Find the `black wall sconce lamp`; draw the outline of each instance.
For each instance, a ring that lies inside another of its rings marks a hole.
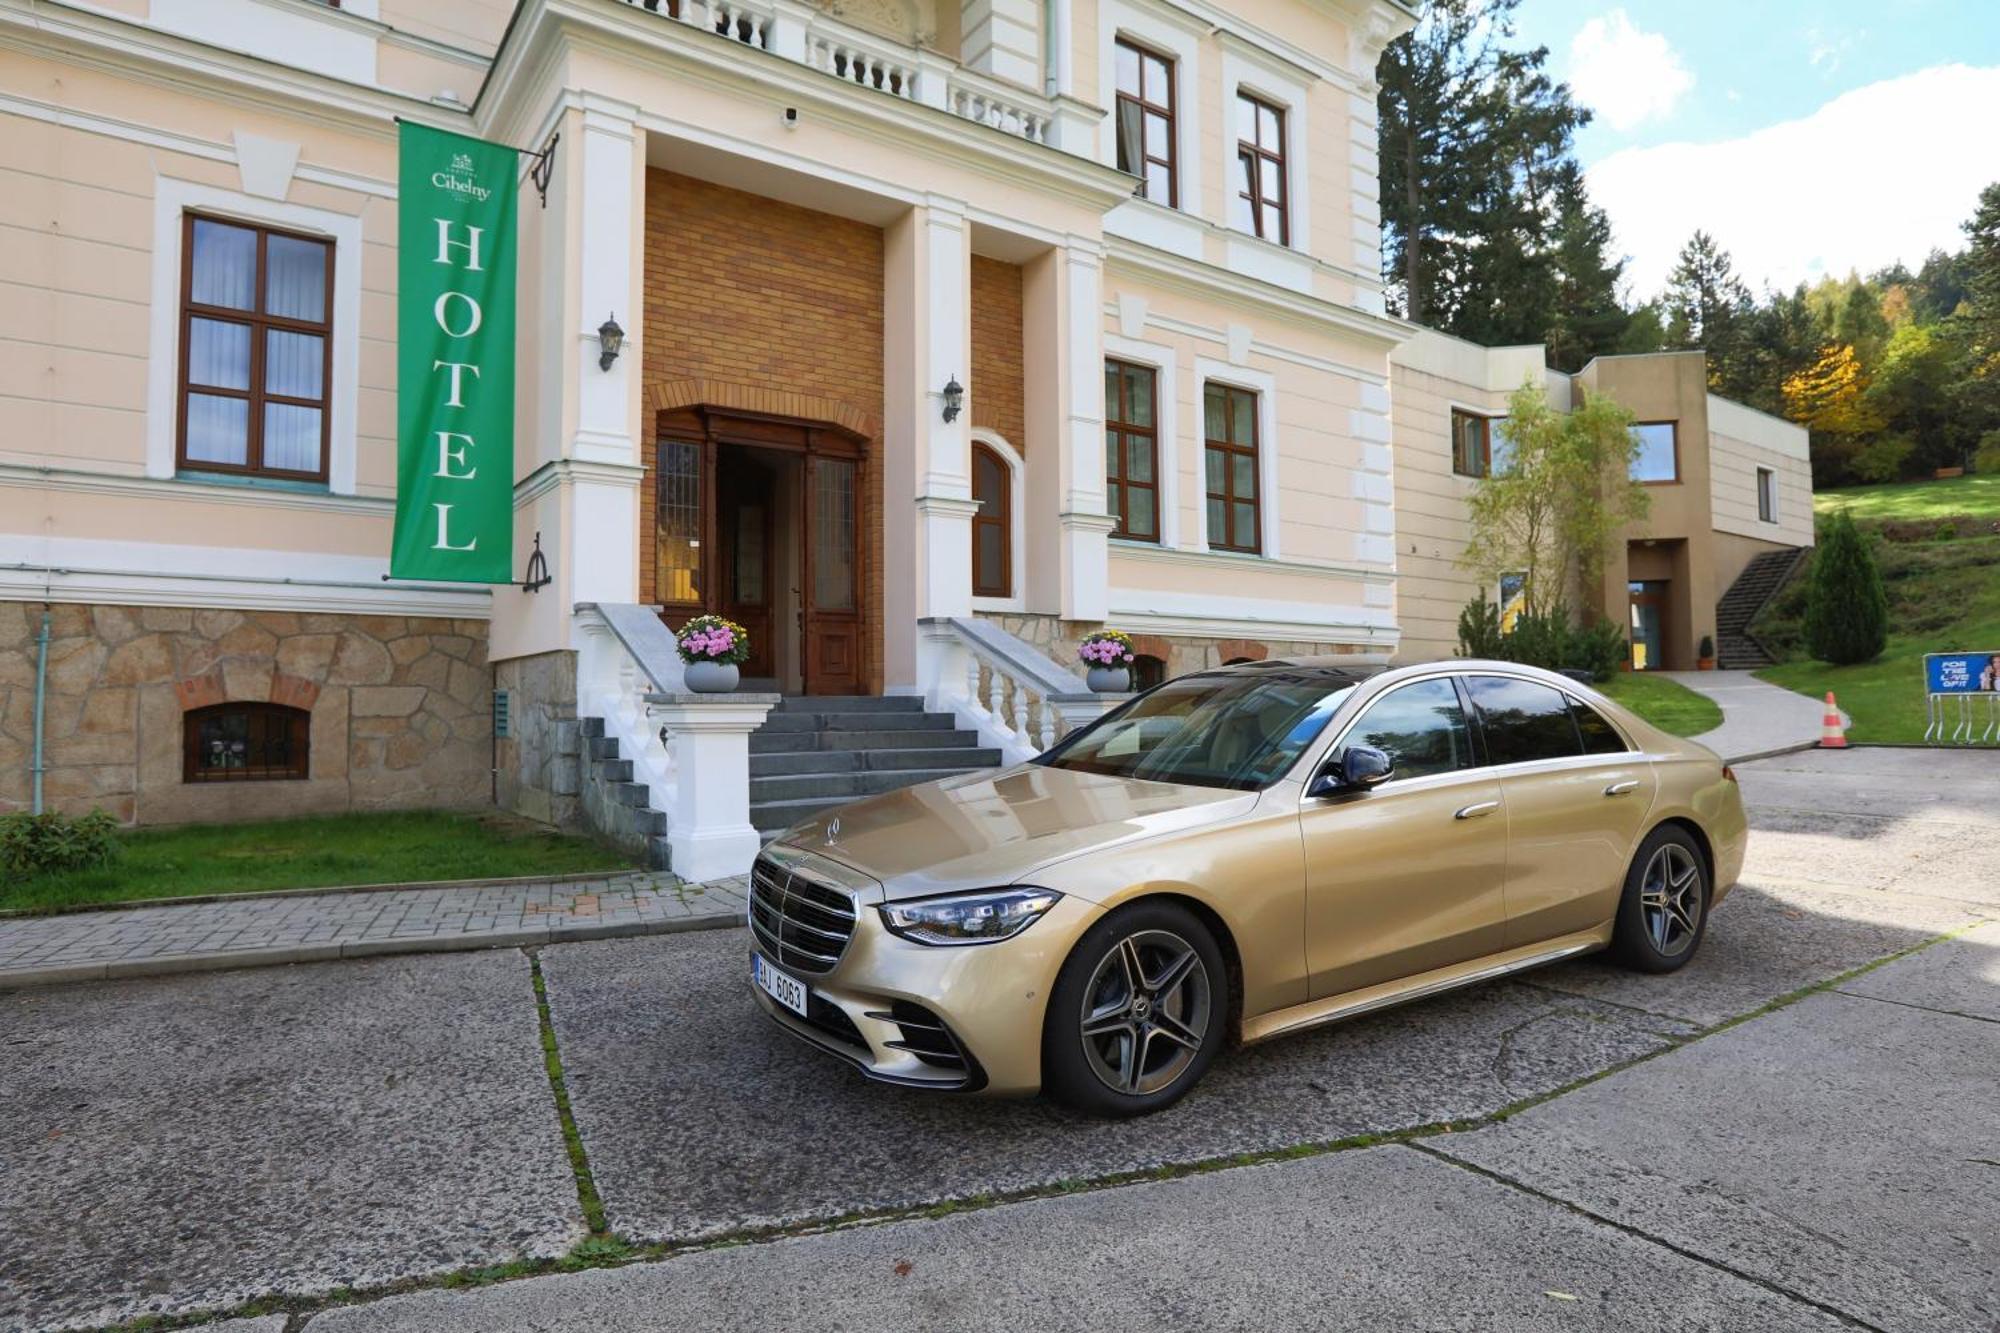
[[[599,327],[598,334],[601,349],[599,364],[602,371],[608,371],[621,353],[624,335],[624,331],[612,315]]]
[[[943,406],[942,417],[946,424],[955,421],[962,411],[965,388],[959,383],[954,374],[942,391]]]

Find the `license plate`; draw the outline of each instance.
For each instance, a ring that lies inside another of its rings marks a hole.
[[[804,983],[777,969],[761,956],[753,954],[753,979],[764,992],[779,1003],[801,1016],[806,1016],[808,1005],[808,990]]]

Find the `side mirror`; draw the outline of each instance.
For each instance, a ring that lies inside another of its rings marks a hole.
[[[1347,746],[1340,755],[1328,762],[1309,784],[1307,797],[1320,798],[1345,792],[1362,791],[1377,785],[1393,776],[1394,766],[1390,756],[1377,748],[1357,744]]]

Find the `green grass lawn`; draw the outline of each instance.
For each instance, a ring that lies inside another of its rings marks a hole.
[[[1818,492],[1814,498],[1815,511],[1826,514],[1845,506],[1856,520],[1914,520],[1962,513],[2000,519],[2000,474],[1957,478],[1845,488]]]
[[[1923,658],[1929,652],[2000,650],[2000,539],[1992,526],[2000,520],[2000,476],[1979,476],[1827,491],[1816,496],[1816,508],[1824,512],[1845,505],[1864,531],[1871,534],[1890,604],[1890,634],[1884,655],[1872,662],[1840,668],[1809,659],[1804,652],[1802,625],[1805,579],[1796,580],[1759,618],[1752,630],[1790,659],[1756,673],[1758,677],[1819,699],[1831,690],[1851,719],[1850,740],[1920,744],[1927,726]],[[1970,516],[1976,522],[1933,533],[1922,524],[1949,516]]]
[[[1597,688],[1603,693],[1657,727],[1677,736],[1695,736],[1720,726],[1723,721],[1722,709],[1713,701],[1676,682],[1645,672],[1621,672]]]
[[[39,909],[150,898],[315,887],[561,874],[632,869],[632,859],[610,846],[504,816],[411,812],[137,830],[121,836],[122,855],[114,865],[99,869],[38,876],[0,887],[0,909]]]

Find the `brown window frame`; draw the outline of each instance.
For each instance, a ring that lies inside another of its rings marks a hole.
[[[1630,479],[1643,486],[1661,486],[1681,484],[1683,479],[1678,420],[1650,420],[1632,422],[1633,431],[1650,426],[1665,426],[1669,428],[1671,436],[1673,463],[1672,477],[1648,479],[1642,479],[1635,476]]]
[[[189,210],[183,213],[177,386],[176,470],[323,483],[329,481],[333,379],[335,243],[328,237],[226,216]],[[193,293],[195,227],[200,221],[250,231],[257,237],[253,311],[196,303]],[[321,306],[324,319],[314,322],[266,313],[269,239],[274,235],[320,245],[326,252]],[[192,325],[196,318],[246,327],[251,331],[248,388],[239,390],[190,383]],[[191,459],[188,455],[188,410],[191,394],[246,401],[245,464]],[[318,409],[321,431],[317,470],[311,472],[263,466],[264,408],[271,403]],[[315,399],[268,393],[264,388],[266,349],[271,332],[287,332],[319,337],[322,341],[321,398]]]
[[[258,781],[304,781],[310,778],[310,712],[270,702],[239,701],[191,709],[183,713],[184,782],[190,784],[234,783]],[[289,757],[286,765],[258,764],[236,769],[205,768],[199,763],[202,724],[210,719],[240,713],[251,717],[254,726],[259,718],[267,729],[275,722],[286,728]]]
[[[1114,76],[1115,100],[1112,130],[1115,144],[1122,150],[1119,128],[1123,117],[1122,107],[1128,103],[1138,108],[1139,133],[1137,170],[1122,164],[1118,168],[1140,178],[1139,196],[1151,199],[1146,169],[1148,164],[1159,164],[1167,169],[1168,199],[1151,201],[1175,208],[1179,208],[1177,93],[1178,69],[1174,56],[1119,35],[1115,40],[1115,48],[1130,51],[1138,58],[1139,80],[1137,89],[1129,91],[1117,85],[1117,59],[1114,51]],[[1166,99],[1163,103],[1150,100],[1146,79],[1146,63],[1148,59],[1160,62],[1165,67]],[[1167,157],[1161,159],[1147,151],[1147,117],[1158,117],[1166,124]]]
[[[1774,469],[1760,466],[1755,468],[1755,478],[1757,495],[1758,517],[1760,522],[1774,524],[1778,523],[1777,510],[1777,477]]]
[[[1014,595],[1012,573],[1013,556],[1011,536],[1013,471],[999,451],[984,443],[975,441],[972,447],[973,463],[974,497],[977,501],[977,460],[982,453],[989,459],[1001,478],[1000,492],[993,512],[989,513],[987,505],[983,500],[971,523],[973,594],[978,597],[1010,598]],[[985,527],[998,527],[1000,539],[1000,579],[997,584],[982,581],[979,557],[981,529]]]
[[[1261,555],[1261,533],[1260,396],[1257,391],[1213,380],[1205,385],[1203,410],[1205,445],[1203,474],[1206,499],[1223,501],[1224,532],[1219,534],[1211,528],[1207,535],[1209,549]],[[1235,419],[1234,402],[1238,397],[1250,400],[1250,438],[1247,443],[1230,438],[1216,439],[1207,435],[1207,396],[1218,391],[1224,398],[1224,431],[1232,431]],[[1251,461],[1252,493],[1247,499],[1234,494],[1234,459],[1246,455]],[[1223,454],[1224,458],[1222,472],[1223,490],[1219,492],[1206,489],[1207,466],[1206,457],[1210,452]],[[1235,506],[1240,503],[1250,503],[1252,532],[1246,544],[1236,531]]]
[[[1109,515],[1117,521],[1111,536],[1124,540],[1157,544],[1161,542],[1162,515],[1160,510],[1159,477],[1162,464],[1158,423],[1160,404],[1159,370],[1154,366],[1118,358],[1106,358],[1106,371],[1116,368],[1119,373],[1110,377],[1119,387],[1117,404],[1106,401],[1105,430],[1119,435],[1118,466],[1115,470],[1107,466],[1107,485],[1114,483],[1119,487],[1119,500]],[[1152,386],[1153,426],[1139,426],[1129,420],[1125,373],[1128,369],[1143,372]],[[1126,439],[1133,436],[1145,437],[1152,443],[1153,481],[1131,481]],[[1134,487],[1153,492],[1153,531],[1149,534],[1133,533],[1129,524],[1129,494]]]
[[[1290,246],[1289,217],[1289,183],[1286,151],[1287,127],[1286,109],[1276,103],[1239,89],[1237,95],[1239,105],[1247,105],[1250,111],[1253,137],[1250,141],[1239,138],[1237,158],[1240,169],[1247,163],[1250,169],[1237,195],[1248,203],[1253,233],[1260,238],[1284,246]],[[1278,194],[1274,200],[1262,195],[1262,164],[1266,160],[1276,165]],[[1264,111],[1272,112],[1277,124],[1277,145],[1273,147],[1262,144],[1262,115]],[[1276,215],[1278,235],[1273,237],[1266,234],[1264,221],[1267,210]]]
[[[1492,433],[1494,417],[1454,407],[1451,411],[1451,433],[1452,471],[1456,475],[1478,479],[1489,477],[1492,471]],[[1461,422],[1479,424],[1479,455],[1477,459],[1477,470],[1472,470],[1472,461],[1461,448]]]

